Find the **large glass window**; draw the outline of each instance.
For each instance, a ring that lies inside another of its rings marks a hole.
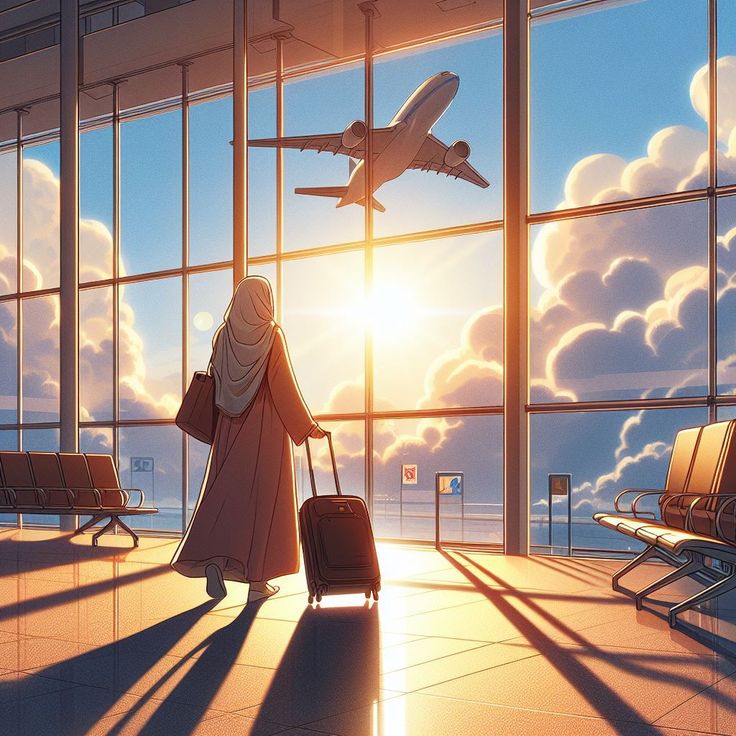
[[[0,151],[0,295],[8,294],[16,292],[17,266],[17,154],[15,148]]]
[[[704,187],[707,144],[707,73],[705,86],[695,84],[708,60],[708,0],[644,0],[632,3],[609,2],[544,18],[532,23],[530,92],[531,98],[531,209],[538,212]]]
[[[121,126],[121,273],[134,274],[152,272],[180,266],[182,261],[181,244],[181,113],[175,110],[125,122]]]
[[[80,199],[79,256],[80,282],[87,282],[108,279],[112,276],[113,254],[113,135],[110,125],[83,132],[80,136]]]
[[[682,428],[707,423],[707,410],[703,408],[626,411],[580,412],[534,415],[531,421],[530,455],[531,459],[531,540],[533,551],[568,554],[568,545],[582,554],[603,550],[630,552],[639,550],[642,546],[628,537],[600,526],[591,517],[598,511],[612,511],[615,496],[625,488],[662,488],[666,477],[668,462],[676,432]],[[549,474],[568,474],[572,476],[572,496],[549,496]],[[656,511],[657,507],[655,499],[645,510]],[[573,524],[568,528],[568,512]]]
[[[22,210],[23,226],[23,269],[21,286],[24,292],[59,287],[59,176],[60,168],[58,139],[43,144],[27,145],[23,150],[23,206]]]
[[[708,323],[707,206],[704,201],[546,223],[532,228],[531,263],[533,272],[531,341],[532,397],[533,402],[605,400],[705,394],[707,389],[707,327]]]
[[[119,327],[120,416],[125,419],[153,419],[174,417],[181,401],[182,351],[182,306],[181,277],[132,283],[120,288]]]

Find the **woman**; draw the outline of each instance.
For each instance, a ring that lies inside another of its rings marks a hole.
[[[300,393],[290,362],[283,333],[274,320],[273,296],[269,282],[264,277],[252,276],[240,281],[213,340],[212,366],[215,383],[215,400],[219,415],[202,489],[192,519],[172,561],[172,567],[184,576],[206,578],[207,594],[216,599],[226,595],[224,579],[250,583],[248,601],[272,596],[279,588],[268,583],[270,579],[299,571],[299,560],[296,503],[291,440],[300,445],[307,437],[322,438],[325,434],[313,419]]]

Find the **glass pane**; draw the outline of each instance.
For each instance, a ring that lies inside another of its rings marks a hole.
[[[178,110],[121,123],[121,274],[145,273],[181,266],[181,114]]]
[[[109,420],[113,418],[113,296],[111,287],[81,290],[79,296],[80,324],[79,344],[80,348],[79,365],[80,421],[94,421]]]
[[[0,365],[2,369],[0,373],[0,423],[13,423],[17,421],[17,395],[18,391],[17,378],[17,301],[12,301],[0,302]]]
[[[531,522],[531,541],[534,551],[566,554],[568,546],[568,497],[558,496],[552,501],[553,522],[550,528],[548,477],[549,473],[570,473],[572,477],[572,516],[571,537],[572,547],[582,553],[595,550],[616,551],[638,551],[643,546],[624,535],[600,526],[591,518],[595,512],[614,512],[614,497],[625,488],[663,488],[673,441],[678,429],[707,423],[707,409],[677,409],[532,415],[530,424],[531,492],[532,509]],[[657,510],[655,500],[646,510]]]
[[[736,392],[736,196],[717,199],[718,248],[717,253],[718,279],[717,306],[718,380],[718,394],[732,394]]]
[[[113,432],[112,428],[106,427],[88,427],[80,430],[80,452],[113,455]]]
[[[23,423],[59,421],[59,385],[60,377],[59,354],[59,297],[55,295],[22,300],[22,365]]]
[[[182,501],[182,432],[175,426],[121,427],[119,431],[119,471],[122,485],[127,488],[139,488],[145,492],[145,506],[153,506],[159,509],[158,513],[133,517],[127,522],[134,528],[173,531],[182,531],[181,505]],[[147,462],[135,462],[146,457]]]
[[[719,2],[717,17],[718,49],[717,74],[718,87],[717,96],[717,135],[719,152],[718,157],[718,185],[733,184],[736,180],[736,138],[732,134],[736,125],[736,41],[736,5],[732,2]],[[704,118],[707,114],[707,92],[708,78],[706,69],[701,69],[698,76],[697,93],[698,111]]]
[[[707,0],[645,0],[632,3],[610,3],[580,12],[563,13],[532,23],[530,92],[531,98],[531,199],[533,212],[704,187],[708,128],[701,112],[702,101],[691,102],[691,84],[707,63]]]
[[[365,442],[364,431],[365,423],[361,421],[347,421],[343,422],[321,422],[320,426],[332,433],[341,490],[343,494],[358,496],[365,499]],[[310,448],[313,460],[317,493],[321,495],[336,494],[336,489],[327,439],[316,441],[310,440]],[[312,495],[305,445],[295,447],[294,462],[298,504],[300,507],[304,500]]]
[[[21,433],[21,450],[26,451],[55,452],[59,452],[60,433],[58,429],[24,429]],[[57,527],[59,526],[59,515],[37,514],[23,514],[23,520],[24,524]]]
[[[363,410],[364,345],[362,308],[363,280],[363,252],[353,252],[313,258],[283,262],[284,311],[283,324],[290,355],[298,382],[304,397],[312,413],[331,413]]]
[[[59,221],[59,142],[58,140],[43,144],[25,147],[23,151],[23,254],[24,268],[22,280],[23,291],[59,287],[59,252],[60,244]]]
[[[252,257],[274,253],[276,249],[276,148],[249,147],[248,155],[248,255]],[[276,136],[276,97],[274,85],[251,90],[248,95],[248,131],[249,139],[272,138]]]
[[[120,382],[120,418],[166,418],[175,416],[181,401],[181,359],[182,309],[181,278],[176,277],[126,285],[120,288],[120,331],[119,360]]]
[[[337,197],[296,194],[295,188],[332,187],[345,187],[350,179],[362,192],[362,167],[355,169],[355,174],[351,180],[352,165],[348,156],[305,150],[284,149],[284,247],[286,251],[361,240],[364,236],[364,209],[359,204],[341,205]],[[364,73],[362,67],[357,65],[326,73],[299,78],[284,84],[285,132],[287,136],[341,133],[354,121],[364,119]]]
[[[474,36],[467,40],[419,47],[415,50],[381,58],[375,65],[375,123],[377,127],[406,122],[410,124],[385,151],[379,152],[374,165],[374,193],[386,211],[374,213],[374,234],[378,237],[502,218],[502,158],[503,44],[501,32],[488,35]],[[436,168],[444,164],[444,154],[435,159],[422,157],[422,144],[429,131],[445,145],[468,143],[470,150],[466,161],[480,173],[479,185],[485,180],[491,183],[486,188],[455,176],[461,174],[462,158],[456,160],[451,176],[435,175]],[[433,164],[430,171],[405,168],[413,161]],[[401,159],[398,146],[406,148],[407,154]],[[375,142],[381,149],[380,136]],[[452,72],[442,77],[440,72]]]
[[[14,149],[0,152],[0,199],[0,295],[17,292],[17,186],[17,156]]]
[[[503,544],[503,446],[502,439],[503,421],[501,415],[444,419],[409,419],[378,421],[374,423],[374,523],[377,535],[392,538],[406,538],[428,540],[435,538],[435,473],[463,473],[460,492],[440,499],[440,534],[443,541],[481,542],[487,544]],[[405,483],[401,465],[416,465],[416,483]]]
[[[190,228],[189,264],[198,264],[232,260],[232,148],[229,143],[232,139],[232,98],[228,96],[220,99],[190,106],[189,166]]]
[[[222,322],[224,314],[232,295],[232,270],[228,270],[210,272],[191,276],[189,283],[189,366],[187,372],[188,380],[193,371],[203,371],[207,369],[212,350],[212,340],[214,333]]]
[[[80,282],[86,282],[112,278],[113,245],[112,241],[113,221],[113,142],[112,127],[105,127],[83,132],[80,136],[80,228],[79,233],[80,245]]]
[[[532,253],[531,396],[533,402],[603,400],[674,395],[705,395],[707,382],[707,206],[704,201],[544,224],[532,228]]]
[[[374,291],[367,309],[367,321],[373,332],[375,407],[383,409],[407,409],[446,406],[497,405],[502,404],[503,240],[500,232],[487,233],[376,249],[374,255]]]

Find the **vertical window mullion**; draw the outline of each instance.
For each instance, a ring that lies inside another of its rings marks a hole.
[[[716,407],[714,399],[718,392],[717,361],[718,357],[717,316],[717,240],[718,236],[717,221],[717,199],[716,195],[717,179],[717,89],[717,0],[708,0],[708,75],[709,97],[708,122],[708,185],[707,189],[708,203],[708,412],[709,422],[716,422]]]
[[[183,63],[181,66],[182,86],[181,121],[181,153],[182,159],[181,172],[182,180],[181,184],[182,248],[182,348],[181,394],[183,398],[188,387],[189,353],[189,325],[188,321],[189,309],[189,276],[187,270],[189,263],[189,107],[189,63]],[[182,464],[182,534],[185,530],[187,523],[189,472],[188,452],[189,446],[187,433],[181,432],[182,450],[181,460]]]
[[[364,253],[364,299],[369,299],[373,289],[373,136],[374,122],[373,117],[373,24],[376,11],[373,2],[364,2],[359,6],[364,16],[364,52],[365,56],[364,69],[364,101],[365,121],[368,132],[366,140],[366,151],[364,171],[365,178],[364,227],[365,246]],[[364,364],[364,399],[366,416],[364,433],[365,456],[364,461],[365,497],[369,512],[373,515],[373,424],[372,420],[374,399],[373,394],[373,337],[371,327],[366,324],[364,342],[365,349]]]
[[[120,83],[116,80],[113,84],[112,132],[113,136],[113,237],[112,290],[113,372],[113,423],[112,436],[114,461],[119,467],[119,429],[118,425],[120,417],[119,366],[119,280],[121,217],[121,176],[120,155],[121,151],[120,140],[120,106],[119,87]]]

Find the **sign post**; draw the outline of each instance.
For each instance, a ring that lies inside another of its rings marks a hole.
[[[131,487],[135,487],[133,479],[133,473],[150,473],[151,479],[151,483],[152,505],[155,506],[155,465],[153,457],[135,457],[131,456],[130,461],[130,475]]]
[[[551,553],[552,549],[552,531],[553,509],[553,498],[556,496],[567,496],[568,500],[568,556],[571,556],[572,548],[571,509],[571,492],[572,474],[548,474],[548,543]]]
[[[400,494],[400,537],[403,537],[403,488],[404,484],[409,485],[417,485],[418,481],[418,468],[417,464],[401,464],[401,471]]]
[[[435,549],[441,549],[440,530],[440,496],[460,496],[462,502],[464,479],[464,473],[460,471],[439,471],[435,473]]]

